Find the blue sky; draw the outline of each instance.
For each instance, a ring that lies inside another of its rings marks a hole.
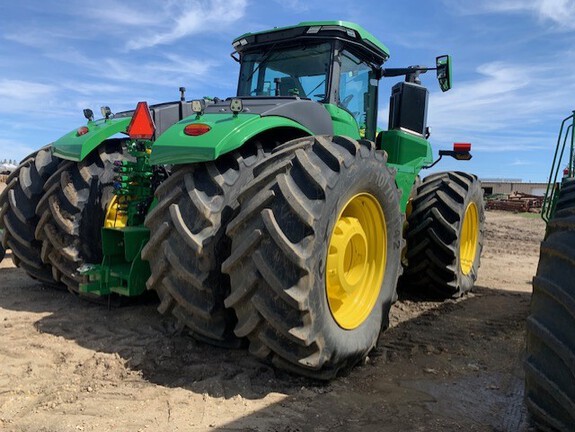
[[[448,53],[453,56],[454,88],[448,93],[441,93],[432,74],[422,75],[423,81],[431,91],[428,122],[432,130],[431,141],[435,150],[451,147],[453,142],[472,142],[474,158],[468,162],[445,161],[440,163],[439,170],[458,169],[477,173],[482,178],[506,177],[534,181],[546,181],[560,123],[575,107],[575,0],[416,0],[402,2],[383,0],[364,1],[242,0],[137,0],[85,2],[77,1],[29,0],[17,2],[2,2],[0,9],[0,159],[21,157],[84,123],[82,109],[89,106],[97,113],[101,105],[109,105],[114,112],[133,108],[138,100],[154,103],[178,99],[178,86],[186,86],[188,99],[203,96],[231,97],[235,91],[238,66],[230,57],[232,39],[242,33],[293,24],[301,21],[341,19],[356,22],[371,32],[390,48],[389,68],[418,64],[432,66],[436,55]],[[398,78],[386,78],[380,86],[380,127],[386,127],[389,91]]]

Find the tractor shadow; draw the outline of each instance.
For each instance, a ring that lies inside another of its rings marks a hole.
[[[372,352],[366,364],[356,367],[348,376],[324,383],[288,374],[255,360],[245,349],[222,349],[198,342],[177,330],[171,318],[162,316],[156,311],[157,301],[149,298],[112,308],[87,302],[66,292],[45,288],[31,280],[19,268],[0,268],[0,308],[9,311],[33,312],[42,316],[30,320],[36,331],[64,338],[95,352],[118,355],[126,370],[137,371],[145,381],[169,388],[183,388],[198,394],[227,399],[239,396],[246,399],[261,399],[274,392],[287,396],[285,400],[216,430],[254,430],[247,426],[257,419],[272,419],[268,431],[312,431],[300,420],[308,415],[319,419],[331,412],[330,422],[337,420],[349,425],[340,430],[361,430],[362,423],[347,423],[360,415],[361,406],[377,406],[365,421],[388,421],[390,430],[405,429],[410,420],[401,415],[403,423],[390,422],[388,410],[381,410],[381,405],[409,415],[408,407],[416,407],[421,416],[430,416],[434,404],[463,415],[473,400],[473,421],[486,421],[492,427],[499,427],[505,416],[510,394],[515,398],[513,403],[521,405],[520,392],[502,386],[499,394],[483,401],[476,390],[477,381],[455,383],[445,379],[460,375],[483,373],[493,377],[522,375],[517,366],[520,362],[525,319],[528,311],[530,293],[518,293],[479,287],[471,294],[460,299],[443,302],[432,302],[402,295],[399,302],[393,306],[391,317],[392,327],[381,335],[378,347]],[[357,410],[345,414],[350,402],[348,394],[357,399]],[[289,425],[299,422],[304,426],[287,429],[273,425],[286,424],[286,415]],[[520,338],[519,344],[512,351],[508,340]],[[454,425],[445,413],[447,431]],[[500,358],[503,352],[513,356],[512,361]],[[500,353],[491,361],[488,353],[495,350]]]

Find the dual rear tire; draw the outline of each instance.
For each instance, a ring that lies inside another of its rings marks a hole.
[[[36,207],[44,195],[44,187],[49,178],[58,171],[62,161],[52,155],[50,146],[46,146],[25,158],[13,173],[7,178],[6,187],[0,196],[0,226],[3,230],[2,243],[2,250],[11,249],[13,262],[31,277],[44,285],[53,286],[59,286],[59,280],[54,276],[51,266],[43,260],[44,249],[42,243],[34,235],[40,219],[36,213]]]
[[[402,222],[399,210],[399,198],[393,174],[387,166],[385,153],[377,150],[371,141],[357,141],[343,137],[307,137],[290,142],[277,148],[255,168],[254,180],[246,186],[240,195],[241,211],[226,228],[232,244],[230,257],[223,263],[222,270],[230,276],[231,292],[224,304],[235,311],[238,320],[235,335],[249,339],[251,353],[281,368],[316,379],[330,379],[344,372],[363,359],[375,345],[382,328],[387,326],[389,311],[400,271],[401,233]]]

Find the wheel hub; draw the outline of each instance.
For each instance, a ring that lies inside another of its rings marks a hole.
[[[342,217],[336,224],[330,245],[329,256],[334,258],[329,261],[335,263],[334,268],[328,269],[328,276],[334,287],[338,287],[348,295],[353,293],[359,286],[367,270],[367,240],[361,224],[357,218],[347,217]]]
[[[338,216],[331,235],[327,253],[326,268],[326,292],[329,306],[333,317],[340,327],[351,330],[361,325],[370,314],[378,299],[385,270],[387,237],[383,211],[378,201],[371,194],[363,193],[351,198]]]
[[[473,267],[477,253],[479,233],[479,217],[477,207],[475,203],[471,202],[467,207],[463,218],[460,239],[460,267],[463,274],[468,275]]]

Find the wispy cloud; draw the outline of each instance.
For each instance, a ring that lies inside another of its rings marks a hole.
[[[34,100],[48,95],[52,93],[57,89],[53,86],[41,83],[28,81],[18,80],[2,79],[0,82],[0,97],[4,97],[13,101],[16,100]]]
[[[495,62],[480,65],[477,69],[478,78],[468,80],[456,85],[453,90],[444,95],[434,95],[430,104],[430,124],[441,124],[440,137],[452,136],[454,140],[459,136],[474,135],[479,149],[485,148],[491,151],[501,151],[505,149],[537,150],[548,146],[551,136],[540,132],[543,126],[548,126],[549,121],[558,122],[562,115],[569,110],[570,101],[566,100],[565,94],[574,94],[575,84],[568,78],[567,58],[565,62],[557,63],[551,61],[546,64],[526,64]]]
[[[448,5],[461,14],[504,13],[528,13],[533,15],[543,22],[552,22],[558,29],[567,30],[575,30],[575,2],[572,0],[462,0],[444,0]]]
[[[152,47],[162,44],[167,44],[184,37],[204,32],[212,32],[235,22],[244,16],[248,0],[197,0],[193,1],[187,0],[185,1],[170,1],[166,5],[168,11],[167,15],[168,19],[161,22],[159,26],[152,26],[149,30],[145,31],[143,36],[131,39],[127,44],[127,49],[139,49]]]
[[[294,12],[304,12],[309,10],[311,6],[310,3],[304,0],[274,0],[274,2]]]
[[[521,159],[516,159],[510,164],[513,166],[525,166],[532,165],[535,163],[532,161]]]

